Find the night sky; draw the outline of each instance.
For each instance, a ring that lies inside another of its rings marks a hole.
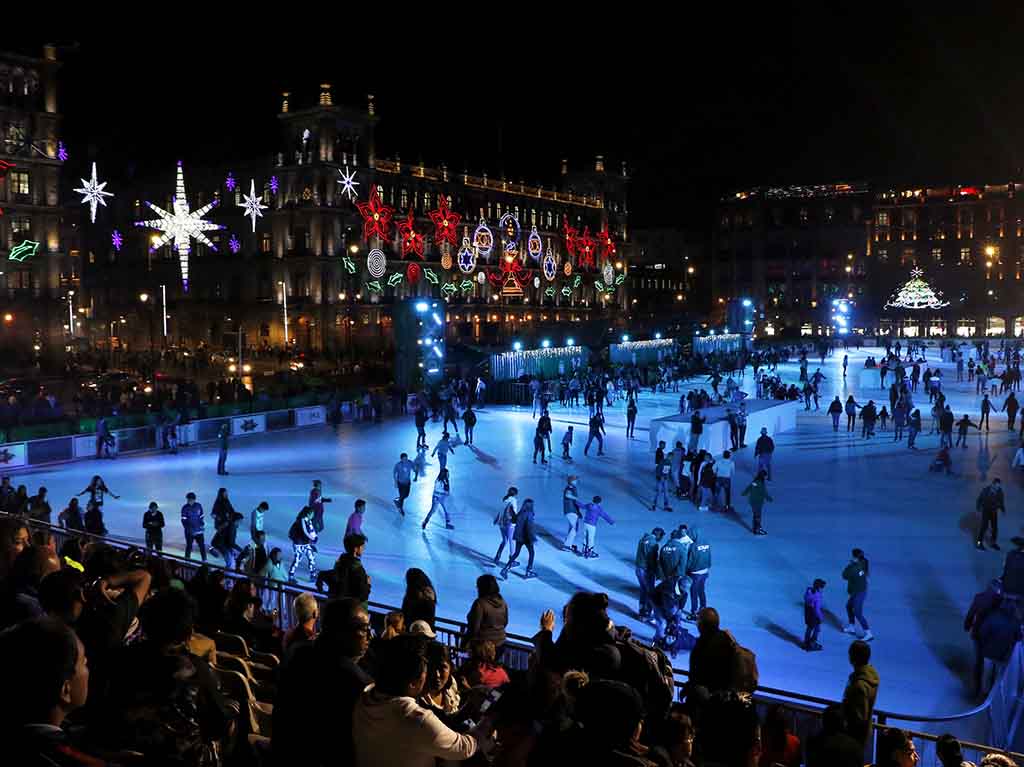
[[[268,33],[207,32],[188,42],[185,53],[155,30],[115,39],[58,38],[63,61],[61,103],[72,163],[96,156],[111,178],[165,171],[179,157],[189,164],[264,156],[278,149],[277,117],[282,89],[292,91],[292,109],[315,102],[320,81],[333,83],[335,102],[364,107],[366,92],[375,93],[379,114],[378,155],[401,153],[404,160],[497,175],[503,165],[509,179],[554,184],[562,155],[578,168],[604,153],[611,170],[624,158],[632,169],[631,212],[634,225],[709,229],[714,200],[729,189],[756,184],[872,180],[929,184],[1024,179],[1024,68],[1022,12],[1012,3],[987,3],[985,12],[961,9],[953,15],[922,4],[856,4],[851,12],[808,11],[777,2],[769,15],[756,16],[737,3],[722,17],[694,15],[684,3],[677,19],[652,12],[633,22],[564,20],[515,30],[516,41],[503,47],[499,30],[486,24],[488,38],[476,44],[472,29],[412,24],[414,37],[379,26],[375,35],[354,16],[321,41],[284,44]],[[15,48],[39,56],[40,46],[20,40]]]

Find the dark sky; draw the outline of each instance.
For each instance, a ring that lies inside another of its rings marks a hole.
[[[244,159],[276,151],[280,90],[291,90],[293,109],[316,100],[318,82],[330,81],[337,101],[363,106],[367,92],[376,94],[380,121],[378,152],[474,172],[506,170],[508,178],[552,184],[562,155],[578,167],[602,152],[614,168],[624,158],[634,173],[631,194],[633,225],[708,226],[714,200],[724,191],[743,185],[873,179],[929,183],[1007,180],[1024,162],[1024,19],[1013,3],[985,3],[985,10],[948,11],[930,4],[860,3],[843,12],[807,10],[810,3],[773,3],[770,12],[752,13],[741,2],[713,15],[680,3],[672,13],[649,6],[630,15],[622,5],[614,17],[597,14],[593,20],[542,18],[550,11],[516,7],[514,31],[481,20],[476,26],[400,23],[398,7],[384,19],[362,19],[356,11],[321,25],[330,35],[303,40],[298,28],[317,28],[312,5],[301,23],[281,19],[250,33],[235,25],[176,42],[153,29],[112,39],[79,37],[76,48],[63,50],[62,103],[73,164],[95,154],[102,164],[149,174],[183,159],[188,163]],[[498,156],[499,123],[504,157]],[[434,18],[458,18],[454,10]]]

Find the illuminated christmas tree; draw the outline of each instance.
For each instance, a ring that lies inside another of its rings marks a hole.
[[[914,268],[911,272],[911,279],[892,295],[886,303],[884,308],[909,309],[917,310],[922,309],[938,309],[949,306],[949,302],[943,300],[941,291],[936,293],[923,278],[923,271],[919,268]]]

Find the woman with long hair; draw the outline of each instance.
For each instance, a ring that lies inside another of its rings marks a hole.
[[[844,629],[845,633],[858,634],[855,621],[859,622],[864,632],[861,638],[865,641],[870,641],[874,638],[863,612],[864,603],[866,599],[868,587],[869,563],[863,550],[855,547],[851,553],[851,560],[844,569],[842,576],[847,582],[848,593],[849,597],[846,606],[848,624]]]
[[[289,582],[295,582],[295,575],[301,558],[305,557],[307,561],[311,580],[315,583],[318,573],[316,563],[316,550],[315,546],[318,535],[314,526],[314,510],[308,506],[303,506],[289,530],[288,534],[293,546],[293,559],[288,572]]]
[[[117,499],[121,497],[114,493],[106,486],[104,481],[100,475],[94,475],[89,484],[78,496],[89,494],[90,498],[90,502],[102,507],[106,493]]]
[[[431,508],[422,524],[422,528],[425,530],[430,519],[439,507],[444,513],[445,525],[446,529],[453,530],[455,525],[452,525],[447,506],[449,502],[450,490],[451,492],[449,474],[447,468],[441,468],[435,482],[433,493]]]
[[[424,620],[433,629],[435,624],[436,606],[437,600],[436,591],[430,579],[425,572],[418,568],[409,568],[406,573],[406,589],[401,608],[405,618],[405,626],[411,626],[416,620]]]
[[[502,500],[503,508],[495,517],[494,524],[498,526],[501,534],[501,542],[494,558],[494,565],[500,564],[502,554],[507,545],[510,551],[513,545],[513,537],[518,509],[518,489],[511,485]]]
[[[513,537],[516,543],[515,550],[510,553],[509,561],[505,565],[501,572],[501,577],[506,579],[510,569],[518,564],[517,558],[524,546],[528,549],[528,562],[526,571],[523,577],[527,579],[537,577],[536,573],[533,568],[535,552],[534,545],[538,537],[534,517],[534,499],[525,499],[517,517],[517,523]]]

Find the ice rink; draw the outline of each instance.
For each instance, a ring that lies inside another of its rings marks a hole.
[[[186,492],[195,490],[207,513],[207,541],[213,533],[209,513],[218,486],[229,488],[235,508],[246,515],[261,499],[269,502],[270,543],[292,554],[285,535],[315,478],[323,479],[325,496],[333,497],[320,547],[319,567],[329,568],[340,551],[345,522],[356,497],[367,499],[365,565],[373,580],[372,600],[400,604],[406,567],[423,567],[438,588],[438,614],[462,619],[475,595],[475,577],[488,571],[500,537],[493,523],[506,487],[517,485],[522,499],[534,498],[542,535],[537,550],[537,579],[524,582],[525,557],[502,587],[510,606],[510,631],[533,634],[543,609],[558,608],[578,588],[608,592],[616,621],[649,638],[653,629],[636,621],[637,591],[632,562],[638,537],[658,524],[668,530],[683,522],[701,526],[713,549],[707,597],[739,640],[758,654],[762,684],[833,698],[841,697],[847,674],[843,570],[853,546],[863,548],[871,562],[871,583],[865,611],[875,634],[873,661],[882,677],[878,707],[915,714],[950,714],[970,708],[966,687],[974,654],[961,622],[974,593],[1000,571],[1010,537],[1020,532],[1021,479],[1009,470],[1017,438],[1007,432],[1005,414],[993,414],[991,435],[971,433],[967,450],[954,450],[955,478],[927,472],[939,438],[930,434],[927,395],[915,395],[925,424],[916,453],[893,441],[891,429],[866,442],[858,434],[834,433],[825,409],[834,394],[889,405],[885,391],[861,387],[860,369],[869,349],[850,353],[849,379],[841,378],[842,350],[825,362],[821,412],[798,412],[797,430],[778,435],[764,538],[751,535],[749,511],[738,494],[752,477],[754,433],[739,455],[732,491],[739,516],[704,513],[680,500],[672,513],[649,510],[654,488],[654,457],[648,446],[647,419],[676,412],[679,394],[641,394],[636,439],[626,441],[623,403],[605,409],[608,433],[604,457],[583,457],[587,411],[553,408],[555,458],[547,467],[531,463],[534,420],[529,409],[490,406],[480,412],[474,447],[459,446],[450,460],[455,530],[447,532],[436,515],[426,533],[419,526],[429,506],[437,459],[414,487],[403,519],[394,508],[391,469],[401,451],[416,454],[413,418],[376,425],[344,424],[337,435],[330,427],[233,440],[226,477],[216,476],[216,447],[186,450],[176,456],[152,455],[77,463],[15,476],[13,482],[48,486],[54,514],[98,472],[121,498],[106,501],[106,524],[114,536],[142,541],[141,518],[149,501],[157,500],[166,516],[165,545],[178,553],[183,548],[178,513]],[[568,473],[580,474],[580,499],[599,493],[616,525],[598,527],[598,559],[586,560],[558,550],[562,535],[561,492]],[[1002,477],[1009,511],[999,522],[1003,553],[974,550],[975,499],[985,479]],[[802,591],[816,577],[827,579],[823,653],[802,652]],[[955,369],[944,364],[945,391],[958,418],[964,412],[979,420],[974,384],[955,384]],[[560,438],[569,423],[577,426],[571,466],[558,458]],[[786,381],[797,379],[797,365],[779,366]],[[428,423],[428,440],[432,449],[442,429]],[[239,543],[248,541],[247,523],[240,530]],[[681,654],[674,663],[685,668],[689,661]]]

